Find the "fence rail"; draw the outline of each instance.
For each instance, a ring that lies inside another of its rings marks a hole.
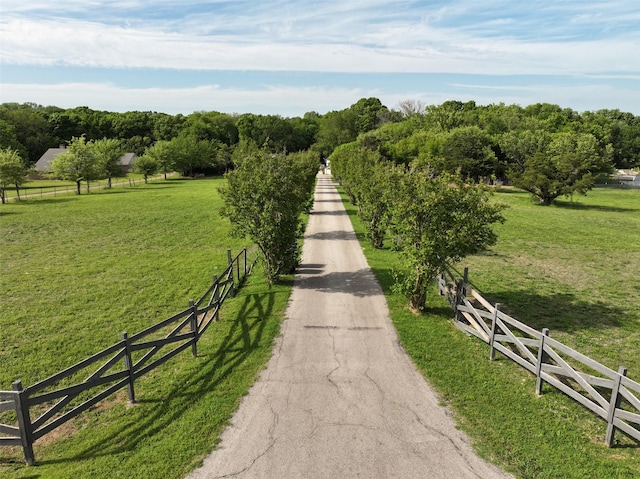
[[[64,370],[26,388],[17,380],[12,385],[13,391],[0,391],[0,414],[9,415],[14,424],[0,424],[0,446],[22,446],[27,465],[36,464],[32,443],[126,386],[129,402],[135,403],[135,381],[139,378],[190,347],[193,357],[197,356],[197,342],[212,323],[218,321],[220,309],[226,298],[234,296],[236,290],[250,273],[255,261],[249,262],[246,247],[234,258],[228,250],[228,266],[220,277],[214,275],[212,284],[198,301],[191,300],[188,308],[131,336],[125,332],[121,333],[120,341]]]
[[[454,311],[454,324],[462,330],[479,338],[490,346],[489,360],[493,360],[498,351],[536,376],[536,394],[541,396],[544,383],[553,386],[584,406],[607,422],[605,441],[609,447],[613,446],[615,431],[619,430],[640,443],[640,384],[627,377],[627,369],[622,366],[615,371],[550,337],[548,328],[538,331],[502,312],[499,303],[493,305],[468,283],[468,271],[465,267],[463,278],[458,279],[448,270],[442,273],[437,281],[440,294],[446,297]]]

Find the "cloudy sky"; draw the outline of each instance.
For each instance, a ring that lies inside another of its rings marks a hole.
[[[106,0],[1,0],[0,5],[0,102],[31,102],[68,108],[79,106],[112,111],[144,110],[187,114],[197,110],[301,116],[308,111],[324,112],[346,108],[362,97],[376,97],[389,107],[394,107],[407,98],[435,105],[447,100],[474,100],[479,104],[499,103],[527,105],[538,102],[551,102],[580,111],[614,108],[640,115],[640,0],[530,0],[524,1],[490,0],[419,1],[407,0]]]

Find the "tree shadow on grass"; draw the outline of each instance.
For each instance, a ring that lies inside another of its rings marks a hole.
[[[160,392],[145,392],[143,382],[139,387],[138,393],[140,406],[150,403],[154,405],[144,408],[144,415],[133,413],[127,418],[121,419],[123,423],[127,420],[127,424],[123,426],[106,440],[102,437],[92,440],[87,440],[88,446],[73,456],[59,459],[38,461],[42,464],[64,463],[133,451],[139,443],[147,442],[149,438],[162,433],[165,428],[191,409],[193,404],[202,400],[202,396],[210,393],[217,388],[243,364],[256,350],[271,346],[271,340],[263,345],[263,335],[268,324],[266,320],[272,313],[276,294],[285,294],[277,292],[271,292],[260,294],[251,294],[244,297],[241,305],[228,331],[216,350],[210,353],[199,353],[199,369],[193,374],[183,370],[181,381],[172,381],[173,386]],[[206,334],[216,334],[213,326]],[[180,354],[189,354],[188,349]]]
[[[572,209],[582,211],[590,210],[593,211],[598,211],[612,213],[626,213],[640,210],[638,208],[620,207],[601,205],[586,204],[582,203],[568,201],[556,200],[553,204],[554,207],[566,209]]]
[[[55,204],[66,203],[79,200],[82,196],[83,197],[87,195],[61,195],[57,197],[52,196],[49,198],[32,197],[23,199],[19,201],[11,201],[11,206],[30,206],[36,204]],[[1,215],[2,210],[0,210]]]
[[[574,294],[566,293],[540,294],[533,291],[520,291],[510,290],[493,292],[484,296],[493,304],[497,302],[501,304],[501,310],[518,320],[539,331],[546,327],[553,331],[574,332],[589,329],[601,329],[621,327],[623,323],[621,319],[626,312],[621,308],[600,302],[588,301]]]

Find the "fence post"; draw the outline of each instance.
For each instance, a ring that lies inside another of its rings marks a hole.
[[[125,370],[127,370],[129,379],[128,380],[127,391],[129,402],[132,404],[136,402],[134,384],[133,363],[131,355],[131,343],[127,332],[121,332],[121,340],[125,342],[125,347],[124,364]]]
[[[542,366],[544,362],[546,357],[546,353],[544,353],[545,338],[549,336],[549,328],[544,328],[541,335],[539,344],[537,361],[536,368],[536,395],[541,397],[542,393],[542,379],[541,375],[542,371]]]
[[[246,246],[243,250],[244,256],[244,274],[243,278],[246,278],[247,274],[247,250]]]
[[[190,323],[191,332],[194,334],[191,347],[193,356],[197,358],[197,352],[198,330],[198,324],[197,319],[198,310],[194,300],[191,299],[189,302],[192,310],[191,314]]]
[[[218,277],[217,275],[213,275],[213,282],[214,286],[213,297],[213,303],[217,305],[214,309],[215,312],[214,319],[217,323],[219,320],[219,313],[221,305],[219,303],[219,286],[220,288]]]
[[[228,264],[229,269],[230,267],[231,279],[230,294],[231,298],[235,298],[234,276],[233,263],[231,250],[229,249],[227,250]]]
[[[614,421],[615,417],[615,410],[620,407],[621,397],[619,393],[622,377],[627,375],[627,368],[623,366],[620,366],[612,388],[611,396],[607,418],[606,442],[608,447],[612,447],[613,446],[615,431]]]
[[[20,380],[17,380],[12,383],[12,389],[17,393],[17,397],[15,401],[18,423],[23,451],[26,463],[30,466],[35,465],[35,458],[33,450],[33,436],[28,404],[26,394]]]
[[[495,358],[495,349],[494,347],[495,335],[497,324],[498,315],[500,307],[500,303],[496,303],[494,309],[494,314],[492,319],[492,323],[490,339],[490,359],[492,362]]]
[[[468,281],[468,267],[464,267],[463,279],[459,280],[456,285],[456,293],[454,306],[455,320],[460,322],[460,315],[458,311],[458,305],[464,303],[464,298],[466,295],[466,285]]]

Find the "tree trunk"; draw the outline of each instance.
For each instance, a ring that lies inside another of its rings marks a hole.
[[[81,193],[81,181],[79,180],[76,181],[77,187],[77,194],[80,195]]]
[[[417,310],[423,310],[426,303],[427,292],[427,285],[425,285],[424,275],[417,273],[417,275],[414,290],[410,296],[410,306]]]
[[[5,196],[5,188],[0,186],[0,199],[2,204],[5,204],[6,201]]]
[[[19,201],[21,200],[20,195],[19,186],[16,182],[15,188],[16,187],[17,200]]]

